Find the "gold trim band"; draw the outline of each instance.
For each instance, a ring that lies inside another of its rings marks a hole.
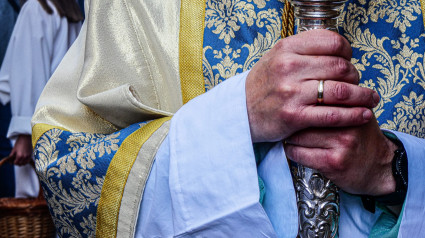
[[[134,132],[125,139],[114,156],[108,168],[103,185],[100,199],[97,211],[96,236],[99,237],[117,237],[117,232],[118,216],[121,204],[122,197],[128,176],[141,147],[161,125],[172,118],[170,117],[165,117],[151,122]]]
[[[33,149],[34,149],[37,142],[43,134],[52,129],[59,129],[65,131],[70,131],[66,129],[61,127],[49,125],[47,124],[40,123],[35,125],[32,128],[32,145]]]
[[[179,63],[181,87],[183,103],[184,104],[195,97],[204,93],[205,91],[205,86],[202,66],[203,52],[203,42],[205,10],[206,4],[205,0],[181,0],[180,21],[179,46]]]
[[[168,133],[171,121],[167,121],[157,130],[156,130],[142,146],[131,169],[124,188],[119,212],[117,228],[117,233],[121,237],[134,237],[139,214],[139,210],[143,196],[145,187],[157,152]]]
[[[421,10],[422,8],[422,13],[424,28],[425,26],[425,0],[420,0]]]

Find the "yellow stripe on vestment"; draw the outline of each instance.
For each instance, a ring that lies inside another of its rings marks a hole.
[[[204,0],[181,0],[180,21],[179,46],[179,61],[180,77],[182,94],[183,104],[187,103],[188,101],[205,92],[205,86],[202,66],[203,52],[203,46],[204,24],[206,1]]]
[[[171,117],[165,117],[151,122],[134,132],[125,139],[114,156],[108,168],[103,185],[100,199],[97,211],[96,236],[99,237],[117,237],[117,227],[119,210],[123,193],[128,176],[141,147],[150,137],[163,123],[171,119]]]
[[[425,0],[420,0],[420,3],[422,11],[423,23],[425,27]]]
[[[56,126],[45,124],[40,123],[35,125],[32,128],[32,145],[33,149],[34,149],[37,142],[43,134],[52,129],[59,129],[65,131],[69,131],[64,128]]]

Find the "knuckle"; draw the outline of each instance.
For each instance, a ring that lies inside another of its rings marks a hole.
[[[282,50],[284,50],[286,46],[286,43],[284,43],[288,40],[284,39],[280,39],[275,45],[274,48],[279,51]]]
[[[286,84],[283,83],[279,84],[278,84],[275,89],[276,89],[278,94],[281,99],[286,100],[290,97],[296,94],[297,93],[297,89],[294,85],[290,84]]]
[[[332,110],[330,110],[326,112],[325,115],[322,120],[323,120],[323,124],[328,125],[335,125],[339,123],[340,121],[340,115],[334,111]]]
[[[351,72],[352,71],[357,71],[352,69],[354,68],[350,65],[352,64],[346,60],[342,58],[337,58],[334,63],[333,67],[334,67],[335,72],[341,75],[345,75]]]
[[[355,109],[352,109],[349,114],[349,120],[353,123],[357,124],[361,124],[364,120],[363,115],[363,110],[359,108]]]
[[[345,48],[345,42],[344,38],[337,34],[332,34],[328,37],[330,38],[329,41],[331,44],[331,49],[333,53],[338,53],[342,52]]]
[[[286,57],[282,57],[276,60],[275,62],[274,69],[278,72],[282,72],[287,74],[293,71],[298,68],[299,64],[299,62],[295,59],[292,57],[288,55],[284,56]]]
[[[281,108],[280,113],[280,119],[290,124],[297,114],[296,114],[293,109],[292,111],[290,108],[285,107]]]
[[[347,148],[345,147],[352,147],[353,143],[354,145],[355,140],[354,136],[348,133],[342,133],[344,134],[340,134],[338,140],[339,138],[339,142],[343,147]]]
[[[330,170],[333,171],[341,172],[346,170],[346,163],[344,163],[344,157],[339,153],[335,153],[335,154],[328,156],[327,163],[329,167]]]
[[[336,83],[334,87],[331,90],[332,95],[338,100],[346,100],[348,99],[350,95],[350,91],[348,85],[344,83]]]

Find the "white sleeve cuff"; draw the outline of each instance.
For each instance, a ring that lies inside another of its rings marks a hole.
[[[8,81],[0,79],[0,103],[4,105],[6,105],[9,101],[10,103],[10,87]]]
[[[420,138],[403,133],[393,131],[393,132],[403,144],[407,154],[408,162],[408,189],[406,197],[404,210],[403,214],[399,214],[402,216],[402,220],[399,232],[399,237],[422,237],[425,231],[425,219],[417,219],[420,217],[424,217],[425,213],[425,205],[424,201],[425,193],[425,178],[423,174],[425,170],[425,139]]]
[[[27,135],[31,135],[31,117],[12,116],[7,135],[7,138],[12,139],[16,139],[17,136],[23,134]]]

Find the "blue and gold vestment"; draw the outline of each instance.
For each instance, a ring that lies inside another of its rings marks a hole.
[[[283,1],[273,0],[233,0],[197,2],[168,0],[164,5],[149,1],[103,1],[93,0],[88,3],[86,22],[81,35],[44,91],[33,120],[33,133],[37,170],[52,214],[59,233],[64,237],[95,236],[115,236],[134,228],[135,216],[126,217],[127,212],[137,209],[143,195],[143,191],[156,151],[167,134],[170,118],[185,102],[225,80],[250,69],[281,37]],[[380,104],[373,110],[382,128],[408,133],[424,139],[425,103],[423,98],[425,87],[424,54],[425,50],[423,17],[420,2],[416,0],[398,1],[379,1],[351,0],[346,5],[339,32],[351,42],[353,49],[352,62],[361,73],[361,85],[376,90],[381,97]]]

